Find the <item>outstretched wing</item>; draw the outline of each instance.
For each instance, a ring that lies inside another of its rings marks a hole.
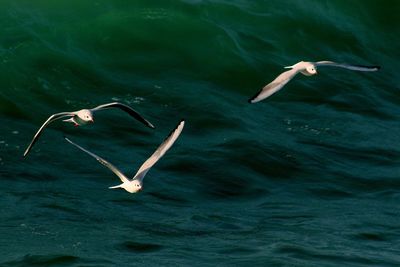
[[[155,128],[152,124],[140,115],[140,114],[130,107],[124,104],[118,102],[114,102],[112,103],[104,104],[91,109],[91,111],[95,111],[112,108],[118,108],[127,113],[131,116],[139,121],[145,125],[151,128]]]
[[[99,162],[106,167],[110,169],[113,173],[117,175],[123,183],[128,182],[129,182],[129,180],[122,172],[109,162],[95,154],[85,149],[72,141],[66,137],[64,137],[65,140],[76,147],[85,152],[96,159]]]
[[[279,90],[293,78],[299,71],[296,67],[292,69],[284,72],[280,74],[277,78],[267,85],[262,88],[257,94],[248,100],[249,103],[255,103],[260,101],[270,96]]]
[[[138,180],[141,182],[146,174],[149,170],[166,152],[174,143],[182,132],[185,122],[183,119],[177,126],[168,136],[164,141],[151,156],[151,157],[146,160],[142,165],[138,171],[133,178],[133,180]]]
[[[59,119],[66,117],[71,117],[75,115],[73,112],[61,112],[63,113],[59,113],[51,115],[42,125],[36,133],[33,138],[31,142],[26,149],[23,155],[25,157],[29,152],[40,136],[46,126],[52,122]]]
[[[318,67],[321,66],[327,66],[338,67],[356,71],[362,71],[366,72],[371,71],[378,71],[380,68],[380,66],[368,66],[356,65],[352,65],[344,63],[338,63],[330,61],[321,61],[313,63]]]

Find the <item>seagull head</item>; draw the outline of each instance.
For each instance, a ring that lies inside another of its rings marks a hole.
[[[313,65],[309,65],[311,66],[306,67],[306,71],[311,75],[313,75],[317,74],[317,71],[315,66]]]
[[[141,191],[142,190],[142,186],[140,182],[137,180],[135,180],[132,182],[134,187],[136,188],[136,192]]]
[[[82,119],[82,121],[87,123],[89,122],[93,123],[94,122],[93,117],[93,116],[92,112],[88,109],[83,109],[79,111],[78,110],[77,115],[81,121]]]
[[[124,183],[121,187],[125,189],[127,191],[131,193],[136,193],[142,190],[142,185],[138,180],[134,180],[128,183]]]

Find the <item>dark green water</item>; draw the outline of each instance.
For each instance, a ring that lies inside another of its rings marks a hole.
[[[400,266],[400,236],[400,102],[399,83],[400,1],[293,1],[189,1],[82,1],[74,0],[3,1],[0,6],[0,266]],[[178,142],[147,175],[142,193],[131,195],[124,191],[106,189],[118,183],[118,178],[91,158],[65,142],[64,135],[111,161],[131,176],[182,117],[188,121]],[[23,152],[36,130],[48,116],[56,112],[76,110],[118,100],[132,106],[157,126],[156,130],[149,130],[119,111],[97,113],[95,125],[75,128],[60,121],[49,126],[26,160],[22,158]],[[323,70],[315,77],[297,77],[280,92],[259,104],[249,105],[246,100],[281,72],[283,66],[291,65],[301,60],[328,60],[383,67],[379,73],[361,73],[337,69]]]

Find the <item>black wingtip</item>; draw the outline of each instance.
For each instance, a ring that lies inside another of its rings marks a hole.
[[[377,65],[372,66],[362,65],[356,65],[354,66],[359,67],[374,70],[372,69],[380,70],[381,68],[381,66]]]
[[[249,99],[248,98],[248,103],[253,104],[257,102],[259,101],[254,102],[252,101],[258,97],[258,95],[262,92],[262,88],[261,90],[257,92],[254,96]]]
[[[375,66],[362,66],[360,67],[365,67],[366,68],[380,70],[381,68],[382,67],[377,65]]]

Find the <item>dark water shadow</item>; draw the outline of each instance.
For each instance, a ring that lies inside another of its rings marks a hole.
[[[92,259],[88,260],[78,257],[70,255],[32,255],[28,254],[19,259],[14,260],[1,263],[0,262],[1,266],[14,267],[24,267],[28,266],[35,267],[70,266],[100,266],[98,267],[109,265],[111,262],[107,260],[100,260]]]
[[[148,243],[142,243],[130,241],[126,241],[117,245],[116,248],[120,250],[121,249],[125,251],[137,253],[147,253],[156,252],[161,250],[165,247],[163,246],[158,244]]]

